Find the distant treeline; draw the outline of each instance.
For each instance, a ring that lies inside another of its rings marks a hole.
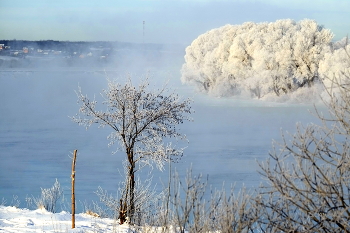
[[[81,50],[87,48],[93,47],[98,48],[104,48],[123,49],[131,48],[136,49],[140,48],[140,49],[144,48],[153,50],[157,50],[162,49],[163,45],[161,44],[150,44],[148,43],[144,44],[130,43],[126,42],[108,41],[95,41],[91,42],[83,41],[69,41],[47,40],[32,41],[28,40],[0,40],[0,44],[4,44],[4,46],[10,46],[11,49],[16,50],[20,50],[24,47],[32,47],[44,50],[54,49],[57,50],[70,50],[70,48]]]
[[[124,64],[134,64],[145,63],[153,66],[158,65],[173,59],[174,54],[179,54],[182,58],[185,49],[183,45],[170,45],[160,44],[116,42],[100,41],[89,42],[85,41],[69,41],[47,40],[34,41],[24,40],[0,40],[0,68],[36,68],[41,67],[45,68],[52,67],[96,67],[109,65],[115,67]]]

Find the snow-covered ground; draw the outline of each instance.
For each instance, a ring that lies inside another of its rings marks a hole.
[[[62,233],[60,232],[69,233],[101,233],[105,232],[118,233],[151,233],[164,232],[164,229],[160,227],[144,226],[135,228],[125,223],[121,226],[117,220],[96,217],[92,215],[84,213],[76,214],[75,217],[75,228],[72,230],[72,216],[70,213],[63,211],[59,213],[53,213],[49,212],[44,209],[31,210],[18,208],[13,206],[4,206],[0,205],[0,233]],[[171,233],[179,232],[177,228],[171,226],[165,231]]]
[[[17,232],[15,233],[24,232],[89,232],[132,232],[128,225],[119,225],[115,220],[103,218],[98,218],[84,213],[76,214],[76,228],[72,229],[71,226],[71,214],[67,212],[53,213],[49,212],[44,209],[32,210],[18,208],[11,206],[0,206],[0,232]]]

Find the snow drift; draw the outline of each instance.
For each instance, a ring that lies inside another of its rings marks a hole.
[[[266,98],[270,96],[280,96],[292,93],[299,89],[312,86],[321,80],[320,69],[320,62],[325,58],[325,54],[329,53],[328,57],[332,56],[332,42],[333,35],[331,31],[319,25],[313,20],[306,19],[298,22],[288,19],[267,23],[258,23],[248,22],[241,25],[228,25],[206,32],[193,41],[191,45],[186,48],[185,63],[182,67],[182,75],[181,79],[183,83],[195,85],[202,91],[215,96],[229,96],[247,94],[254,98]]]

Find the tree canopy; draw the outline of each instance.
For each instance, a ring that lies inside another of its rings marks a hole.
[[[319,66],[326,53],[331,52],[333,35],[330,30],[326,29],[313,20],[307,19],[296,22],[290,19],[273,22],[256,23],[250,22],[239,25],[228,25],[206,32],[193,41],[191,45],[186,48],[185,63],[182,68],[182,82],[195,85],[205,92],[217,96],[230,96],[248,92],[252,97],[259,98],[272,94],[278,96],[292,92],[302,87],[309,87],[320,79]]]
[[[181,134],[177,126],[191,119],[189,116],[192,112],[190,99],[181,100],[179,96],[174,93],[170,93],[164,88],[154,91],[148,90],[149,84],[147,78],[141,82],[138,86],[133,85],[130,76],[127,84],[121,84],[115,81],[108,81],[108,88],[101,94],[104,99],[103,103],[106,107],[105,111],[97,109],[97,101],[82,94],[81,89],[77,92],[79,108],[79,112],[76,116],[72,117],[73,121],[85,127],[89,127],[93,124],[97,124],[101,127],[107,126],[113,130],[108,137],[112,145],[118,141],[121,151],[125,152],[126,158],[126,177],[125,186],[120,200],[119,213],[119,218],[122,224],[127,216],[132,223],[134,215],[137,211],[135,196],[137,191],[135,173],[145,165],[152,165],[153,162],[160,169],[162,169],[165,161],[170,161],[182,156],[183,152],[183,148],[178,148],[171,143],[171,139],[185,139],[185,135]]]

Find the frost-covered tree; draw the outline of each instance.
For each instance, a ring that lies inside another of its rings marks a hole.
[[[185,63],[182,68],[182,82],[196,85],[202,90],[213,95],[226,96],[234,95],[243,92],[249,92],[252,96],[260,98],[271,93],[279,95],[291,92],[300,87],[312,85],[319,77],[318,70],[320,61],[326,52],[330,51],[330,44],[333,37],[332,33],[312,20],[307,19],[297,22],[287,19],[269,23],[258,23],[248,22],[241,25],[228,25],[206,32],[193,41],[191,45],[186,48]]]
[[[183,148],[176,148],[170,141],[171,138],[180,139],[185,139],[185,136],[179,132],[177,126],[190,119],[189,115],[192,111],[190,105],[191,99],[181,100],[177,94],[173,93],[168,94],[165,88],[154,91],[148,90],[149,83],[147,78],[141,82],[138,86],[133,85],[130,76],[128,82],[123,85],[115,81],[108,81],[108,89],[103,91],[102,95],[105,100],[101,103],[106,106],[104,110],[97,109],[97,101],[89,98],[83,94],[80,88],[77,94],[80,107],[79,112],[76,116],[71,119],[82,126],[89,127],[93,124],[97,124],[101,127],[108,126],[113,130],[108,137],[111,143],[119,142],[121,149],[125,152],[127,163],[127,179],[123,197],[120,201],[120,216],[121,220],[127,216],[132,222],[135,211],[135,172],[144,165],[150,165],[153,163],[160,169],[162,169],[165,161],[172,160],[179,156],[182,156]]]
[[[349,39],[347,35],[346,37],[345,37],[338,41],[334,42],[332,46],[334,50],[335,50],[346,47],[349,43]]]
[[[312,124],[305,127],[299,126],[297,132],[288,140],[286,135],[283,140],[270,154],[270,160],[265,163],[261,164],[262,174],[268,181],[265,186],[260,189],[259,194],[256,200],[257,206],[262,212],[259,222],[263,229],[268,232],[350,232],[350,69],[338,69],[330,76],[323,76],[324,82],[328,85],[325,89],[329,97],[324,96],[324,101],[329,112],[325,115],[318,110],[317,114],[323,124],[318,125]],[[350,55],[344,56],[347,50],[340,50],[333,56],[350,61]]]
[[[339,92],[339,85],[335,85],[335,83],[346,84],[349,78],[350,72],[350,46],[346,41],[342,47],[337,49],[332,52],[327,53],[324,58],[320,63],[320,72],[325,88],[329,91],[335,92]]]

